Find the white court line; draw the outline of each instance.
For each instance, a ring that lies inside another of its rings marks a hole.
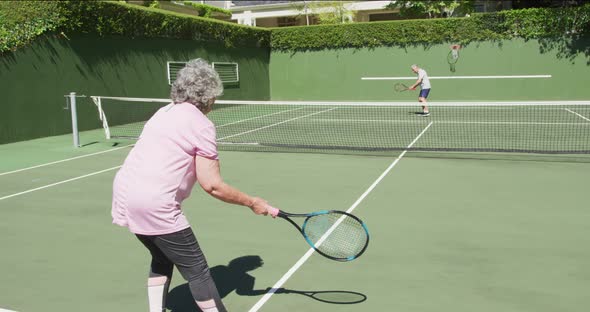
[[[0,201],[6,199],[25,194],[39,190],[66,183],[77,180],[96,175],[102,173],[120,168],[122,165],[114,167],[95,172],[81,176],[65,180],[51,184],[32,189],[25,191],[9,195],[2,197],[0,197]],[[331,108],[329,109],[302,116],[262,127],[248,131],[233,135],[218,139],[218,140],[222,140],[228,138],[237,136],[256,131],[264,129],[281,124],[291,121],[318,114],[337,109],[335,108]]]
[[[115,148],[104,151],[88,154],[74,157],[70,158],[42,164],[25,168],[20,169],[12,171],[0,173],[0,176],[15,173],[32,169],[38,168],[55,164],[69,161],[96,155],[110,152],[118,150],[124,148],[132,146],[133,144],[129,145],[127,145],[120,147]]]
[[[16,311],[4,309],[0,308],[0,312],[16,312]]]
[[[315,101],[285,101],[277,100],[275,101],[232,101],[232,104],[246,105],[281,106],[304,106],[308,107],[313,106],[333,106],[341,108],[348,107],[386,107],[390,108],[409,107],[415,107],[420,104],[415,101],[408,102],[392,101]],[[476,108],[480,109],[483,106],[492,106],[504,109],[505,106],[515,106],[517,107],[534,105],[551,107],[552,106],[586,106],[590,105],[590,101],[571,100],[565,101],[434,101],[428,102],[428,106],[433,106],[471,108]]]
[[[254,117],[237,121],[221,125],[215,127],[218,128],[219,128],[243,122],[261,118],[275,115],[293,111],[302,109],[305,107],[302,107],[298,108],[287,110],[277,112],[265,115]]]
[[[455,121],[435,120],[434,123],[451,124],[485,124],[512,125],[590,125],[589,123],[583,122],[571,122],[567,123],[563,122],[520,122],[498,121]],[[422,124],[426,122],[424,120],[421,116],[422,119],[408,120],[395,120],[373,119],[328,119],[314,118],[310,119],[311,121],[326,122],[340,122],[363,123],[418,123]],[[586,120],[590,121],[590,119]],[[580,117],[584,118],[583,116]]]
[[[336,107],[332,108],[313,113],[286,120],[269,125],[261,127],[251,130],[236,134],[223,137],[223,138],[218,139],[219,141],[230,138],[242,135],[261,130],[275,126],[286,123],[292,121],[315,115],[329,111],[331,111],[337,109]]]
[[[270,298],[307,260],[313,253],[315,249],[310,248],[297,262],[294,266],[289,269],[257,303],[248,312],[257,312]],[[354,203],[346,212],[351,213],[381,181],[396,165],[403,157],[407,152],[429,128],[434,122],[430,122],[422,131],[406,148],[393,162]]]
[[[260,101],[258,100],[217,100],[216,104],[229,104],[252,105],[268,105],[273,106],[277,105],[316,106],[377,106],[416,106],[418,102],[401,102],[397,101],[393,102],[377,102],[355,101],[293,101],[271,100]],[[575,105],[590,105],[590,101],[520,101],[516,102],[512,101],[480,102],[460,102],[454,101],[452,102],[429,102],[429,106],[462,106],[483,105],[506,106],[527,106],[533,104],[552,106]],[[99,97],[103,99],[120,99],[132,101],[151,102],[162,102],[171,103],[170,99],[144,98],[132,98],[110,97]],[[416,77],[389,77],[392,78],[407,78],[416,79]]]
[[[0,176],[5,175],[11,174],[33,169],[60,163],[78,159],[97,155],[114,151],[135,145],[133,144],[123,146],[111,149],[104,151],[83,155],[65,159],[47,163],[42,164],[16,170],[0,173]],[[304,107],[300,108],[292,109],[279,112],[262,116],[260,116],[243,120],[238,121],[231,123],[222,125],[216,127],[222,127],[242,122],[250,120],[269,116],[301,109]]]
[[[487,76],[430,76],[429,79],[502,79],[535,78],[551,78],[553,75],[489,75]],[[361,80],[417,80],[416,76],[411,77],[362,77]]]
[[[25,191],[9,195],[2,197],[0,197],[0,201],[6,199],[14,197],[32,192],[39,190],[66,183],[81,179],[92,176],[109,171],[111,171],[119,168],[122,166],[118,166],[114,167],[98,171],[88,174],[69,179],[58,182],[51,184],[39,187]]]
[[[590,119],[576,112],[566,108],[563,108],[567,111],[574,114],[583,119],[587,121],[590,121]]]
[[[256,142],[218,142],[219,145],[252,145],[261,145],[260,143]]]

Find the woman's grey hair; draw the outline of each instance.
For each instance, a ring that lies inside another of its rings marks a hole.
[[[186,64],[177,74],[177,78],[172,85],[170,96],[174,103],[180,103],[187,102],[196,106],[199,110],[204,111],[208,110],[213,103],[213,99],[219,96],[223,93],[223,86],[218,74],[209,63],[202,59],[193,59]]]

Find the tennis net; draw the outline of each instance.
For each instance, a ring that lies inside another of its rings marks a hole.
[[[218,100],[208,117],[216,124],[219,150],[295,152],[314,152],[384,154],[396,151],[483,152],[561,154],[590,154],[590,101],[487,102],[437,102],[429,103],[431,115],[427,117],[421,116],[418,102],[323,102],[301,101],[246,101]],[[121,137],[138,138],[145,122],[160,107],[169,103],[170,99],[127,98],[93,96],[108,138]]]

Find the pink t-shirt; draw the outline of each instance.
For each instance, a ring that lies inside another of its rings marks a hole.
[[[146,124],[139,139],[127,157],[122,167],[116,175],[113,186],[112,217],[115,224],[128,227],[132,233],[147,235],[158,235],[176,232],[190,226],[181,209],[181,202],[188,197],[196,181],[195,156],[205,157],[214,160],[218,159],[215,128],[212,122],[192,104],[187,103],[170,104],[158,110]]]

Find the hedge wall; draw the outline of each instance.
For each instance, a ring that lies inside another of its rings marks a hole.
[[[521,38],[530,39],[535,38],[568,36],[572,37],[586,35],[590,32],[590,4],[579,7],[560,9],[547,9],[543,8],[501,11],[496,13],[475,14],[470,17],[421,20],[409,20],[331,25],[302,26],[279,28],[272,29],[271,49],[282,51],[313,50],[343,48],[360,48],[386,46],[404,46],[418,44],[434,44],[448,42],[453,42],[465,44],[473,41]]]
[[[15,49],[43,33],[54,30],[69,32],[95,33],[101,35],[119,35],[131,37],[151,37],[188,39],[223,43],[227,47],[270,47],[274,50],[283,51],[312,50],[356,47],[401,46],[416,44],[434,44],[446,42],[466,43],[474,41],[518,38],[571,37],[586,35],[590,32],[590,3],[580,7],[549,9],[544,8],[502,11],[497,13],[475,14],[471,17],[422,20],[410,20],[332,25],[303,26],[268,29],[243,26],[215,20],[109,1],[0,1],[0,52]]]
[[[226,47],[268,47],[270,38],[270,31],[259,28],[254,28],[216,20],[191,16],[177,13],[119,3],[99,1],[70,1],[66,7],[67,11],[68,21],[64,26],[65,30],[87,33],[96,33],[100,35],[118,35],[130,37],[151,37],[185,39],[204,41],[222,42]]]
[[[0,1],[0,52],[14,50],[19,47],[28,43],[39,35],[48,31],[54,30],[64,22],[65,18],[58,2],[48,1]]]
[[[39,35],[52,30],[63,31],[66,35],[71,32],[80,33],[89,33],[101,35],[118,35],[130,37],[143,37],[187,39],[220,43],[227,47],[268,47],[270,40],[270,30],[244,26],[212,19],[198,17],[118,2],[103,1],[0,1],[0,52],[16,49]],[[27,19],[21,19],[25,15]]]

